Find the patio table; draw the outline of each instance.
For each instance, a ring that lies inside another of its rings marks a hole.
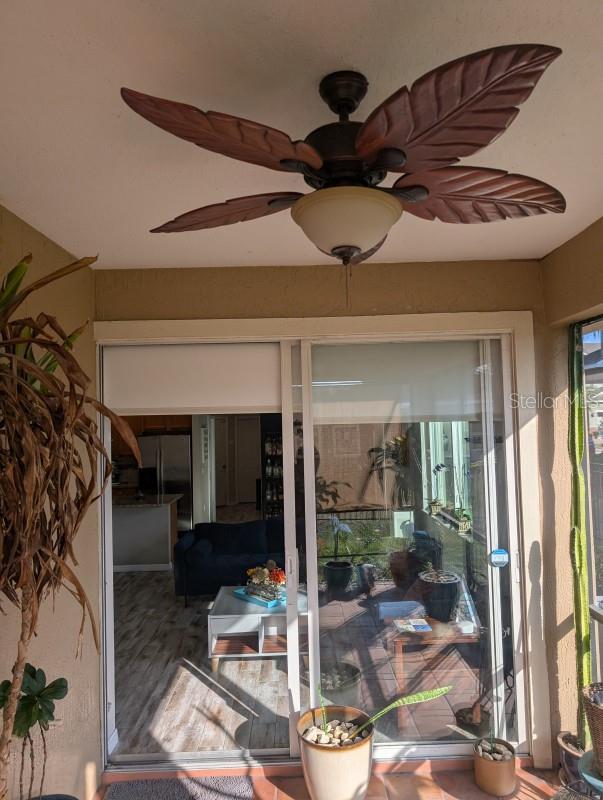
[[[459,624],[454,622],[444,623],[429,617],[424,617],[433,630],[429,631],[405,632],[397,632],[392,640],[393,644],[394,658],[393,663],[394,673],[401,695],[405,690],[406,681],[404,671],[404,646],[415,645],[435,648],[435,652],[428,662],[428,668],[433,669],[443,660],[449,648],[461,644],[473,644],[479,642],[480,635],[479,628],[470,633],[463,632]],[[407,707],[400,707],[397,711],[398,724],[400,728],[404,726],[406,719]],[[393,618],[383,620],[393,625]]]

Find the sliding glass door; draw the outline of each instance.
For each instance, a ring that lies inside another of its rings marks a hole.
[[[401,694],[450,685],[446,697],[383,717],[378,724],[378,756],[415,755],[444,755],[466,752],[473,738],[491,733],[525,743],[525,709],[521,653],[513,426],[507,401],[511,388],[505,338],[452,340],[352,342],[348,340],[108,347],[103,351],[103,395],[108,404],[131,417],[144,449],[188,435],[192,501],[192,530],[179,529],[177,513],[160,520],[160,503],[181,501],[157,486],[157,456],[141,466],[119,462],[119,443],[112,442],[118,476],[104,506],[106,703],[107,749],[112,761],[232,759],[299,755],[295,725],[300,711],[317,703],[319,684],[328,702],[377,710]],[[270,609],[236,595],[248,579],[248,570],[271,560],[286,571],[286,598]],[[162,558],[148,559],[153,514]]]
[[[507,453],[512,453],[505,417],[503,360],[500,340],[304,344],[302,362],[307,577],[310,607],[309,693],[313,702],[319,679],[328,702],[377,710],[401,694],[450,685],[446,697],[388,715],[378,722],[378,743],[393,746],[446,742],[453,746],[492,732],[514,741],[521,740],[522,705],[517,678],[521,670],[514,650],[513,617],[519,606],[512,594],[511,559],[516,557],[514,521],[510,526]]]

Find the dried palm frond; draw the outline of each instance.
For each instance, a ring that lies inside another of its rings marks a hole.
[[[29,642],[35,631],[41,602],[63,587],[73,595],[82,608],[79,643],[87,615],[91,620],[94,639],[98,649],[98,633],[88,598],[72,567],[77,563],[72,545],[88,509],[106,487],[111,471],[111,465],[99,432],[97,414],[107,417],[138,459],[140,455],[135,437],[126,422],[88,394],[90,381],[71,350],[85,325],[68,334],[54,317],[41,313],[34,317],[13,318],[14,313],[32,292],[92,264],[96,258],[81,259],[21,289],[31,259],[29,255],[6,275],[0,291],[0,611],[3,598],[21,611],[21,633],[9,699],[4,708],[2,732],[0,739],[0,799],[6,795],[9,748],[15,709]]]

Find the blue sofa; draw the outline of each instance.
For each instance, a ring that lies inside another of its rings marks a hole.
[[[284,527],[282,517],[235,524],[225,523],[200,523],[191,531],[184,533],[174,547],[174,566],[175,592],[177,596],[215,595],[222,585],[241,585],[246,583],[246,569],[264,564],[271,559],[284,569]]]

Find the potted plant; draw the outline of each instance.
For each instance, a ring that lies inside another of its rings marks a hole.
[[[0,551],[0,595],[19,610],[21,621],[10,683],[3,685],[2,729],[0,735],[0,800],[7,799],[11,743],[23,690],[29,644],[36,631],[40,606],[64,585],[82,607],[81,637],[86,616],[90,616],[94,639],[98,648],[98,635],[86,594],[74,571],[73,543],[87,510],[107,485],[112,467],[98,433],[97,412],[108,418],[140,462],[136,440],[128,424],[88,394],[89,380],[71,351],[83,327],[67,334],[54,317],[41,313],[36,317],[14,318],[15,312],[32,293],[95,262],[95,258],[81,259],[22,288],[32,257],[28,255],[4,277],[0,292]]]
[[[439,568],[442,560],[442,545],[436,538],[423,531],[414,530],[412,539],[396,539],[397,550],[391,552],[389,558],[389,566],[393,581],[397,588],[405,589],[415,584],[421,572],[427,569]]]
[[[393,477],[389,501],[393,509],[406,507],[414,505],[414,492],[410,483],[409,458],[409,451],[408,440],[406,436],[398,435],[392,439],[384,442],[382,446],[372,448],[367,452],[371,463],[363,486],[359,496],[364,497],[368,488],[372,475],[377,474],[381,490],[385,494],[386,489],[386,474],[390,473]]]
[[[443,507],[443,503],[439,498],[435,497],[429,501],[428,505],[431,516],[435,516],[441,512]]]
[[[469,531],[471,527],[471,515],[462,507],[458,507],[453,510],[452,514],[455,519],[457,523],[457,528],[459,533],[465,533]]]
[[[423,603],[429,616],[441,622],[450,622],[457,605],[460,585],[460,577],[455,572],[439,569],[433,569],[430,565],[427,570],[419,574]]]
[[[596,770],[601,774],[603,770],[603,683],[591,683],[582,690],[582,701],[592,739],[593,751],[593,760]]]
[[[311,800],[363,800],[366,794],[371,775],[374,725],[377,720],[394,709],[403,706],[426,702],[449,693],[451,687],[444,687],[400,698],[372,716],[354,707],[348,706],[326,706],[320,691],[321,708],[312,709],[301,715],[297,726],[304,777]]]
[[[362,672],[355,664],[345,661],[321,661],[321,685],[325,696],[334,706],[357,706],[361,701],[361,682]]]
[[[43,795],[47,758],[47,746],[45,733],[49,728],[49,723],[54,720],[55,701],[62,699],[66,696],[68,689],[67,681],[63,678],[56,679],[49,684],[46,683],[46,676],[43,670],[34,668],[30,663],[25,665],[13,728],[13,735],[22,740],[19,778],[20,800],[24,800],[25,796],[24,786],[25,760],[28,746],[29,750],[30,771],[27,798],[31,798],[35,779],[35,752],[32,731],[38,728],[42,746],[43,755],[38,800],[45,797],[49,800],[76,800],[66,795]],[[11,681],[6,679],[0,685],[0,709],[4,708],[9,696]]]
[[[403,588],[412,584],[416,579],[424,564],[417,555],[415,545],[414,539],[397,539],[398,549],[389,553],[389,567],[392,577],[394,583],[397,588]]]
[[[488,734],[491,726],[491,714],[489,710],[485,708],[482,702],[482,695],[470,706],[458,708],[455,712],[455,719],[458,726],[476,737],[482,737]]]
[[[375,585],[379,568],[376,564],[368,561],[368,554],[375,555],[382,551],[383,534],[375,524],[367,522],[359,521],[354,525],[354,535],[355,539],[354,548],[357,552],[352,561],[355,568],[358,591],[369,597]]]
[[[492,733],[489,737],[477,741],[474,746],[474,776],[477,786],[483,791],[494,796],[501,797],[512,794],[516,787],[516,760],[514,747],[504,740],[494,737]]]
[[[339,557],[340,545],[343,545],[349,554],[349,548],[347,538],[352,532],[350,527],[346,524],[340,521],[336,514],[330,515],[330,526],[331,532],[334,538],[334,559],[327,562],[324,567],[324,571],[327,588],[330,592],[341,593],[346,591],[352,579],[354,570],[351,561],[345,560],[340,561]]]
[[[377,568],[376,565],[363,561],[360,563],[355,565],[357,580],[359,591],[369,597],[375,585]]]

